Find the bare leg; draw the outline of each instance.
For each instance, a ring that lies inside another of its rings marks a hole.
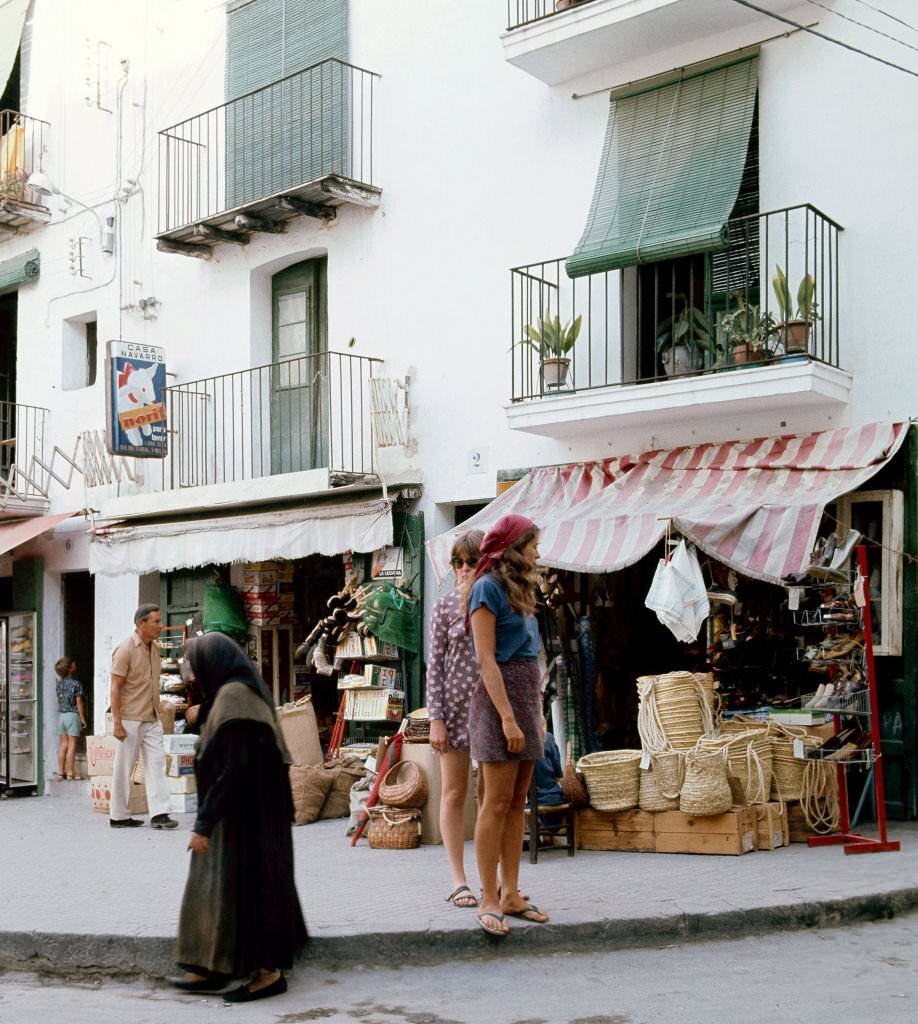
[[[504,841],[504,829],[513,801],[519,762],[481,762],[479,768],[483,781],[483,801],[479,811],[475,834],[475,849],[482,889],[482,901],[479,916],[500,913],[500,902],[498,894],[498,868]],[[500,923],[489,918],[488,924],[498,928]]]
[[[67,735],[66,738],[66,753],[65,757],[66,771],[69,778],[76,778],[75,760],[76,750],[76,737]]]
[[[519,875],[523,836],[525,828],[525,804],[534,767],[534,762],[530,761],[517,762],[518,768],[510,807],[504,826],[500,868],[502,884],[501,895],[501,909],[505,912],[512,912],[526,908],[529,902],[519,890]],[[548,915],[534,910],[527,914],[527,919],[537,923],[544,923],[549,920]]]
[[[470,756],[468,752],[451,750],[440,755],[441,783],[440,827],[449,862],[453,890],[467,883],[464,864],[464,810],[467,793]],[[460,906],[473,906],[474,897],[464,893],[466,900],[458,896]]]
[[[66,775],[66,764],[65,764],[68,736],[64,733],[59,734],[59,745],[57,758],[58,770],[58,778],[63,779]]]

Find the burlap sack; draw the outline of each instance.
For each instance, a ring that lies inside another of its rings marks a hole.
[[[331,777],[332,781],[319,814],[320,819],[347,817],[350,813],[350,794],[352,785],[363,777],[365,770],[361,760],[338,760],[329,765],[324,766],[325,771]]]
[[[294,821],[296,825],[310,824],[317,819],[334,781],[332,774],[325,769],[323,765],[316,765],[307,767],[292,765],[289,769],[294,808]]]

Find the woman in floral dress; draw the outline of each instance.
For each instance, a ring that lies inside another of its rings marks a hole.
[[[457,586],[435,604],[430,623],[427,677],[427,703],[430,720],[430,744],[441,757],[440,828],[449,862],[453,889],[446,900],[459,907],[476,907],[479,902],[468,886],[464,864],[464,813],[470,766],[468,712],[470,695],[478,679],[478,671],[471,639],[465,628],[466,602],[478,560],[479,546],[484,534],[479,530],[472,530],[459,537],[454,543],[451,554],[451,563]]]

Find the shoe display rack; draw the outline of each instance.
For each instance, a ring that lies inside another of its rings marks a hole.
[[[861,544],[856,547],[857,577],[852,594],[858,613],[855,619],[851,619],[850,602],[839,602],[845,618],[825,618],[826,625],[849,624],[856,637],[863,637],[846,650],[841,648],[853,639],[835,636],[831,647],[825,650],[825,659],[838,663],[847,658],[849,663],[862,665],[864,679],[851,683],[851,674],[846,675],[838,691],[833,683],[825,684],[821,693],[806,695],[801,700],[802,705],[832,714],[835,726],[834,749],[823,751],[823,757],[837,764],[839,791],[840,833],[823,836],[811,836],[808,841],[809,846],[842,845],[846,854],[899,851],[902,844],[888,838],[876,677],[873,648],[873,627],[870,600],[867,547]],[[868,837],[852,831],[847,785],[846,768],[858,765],[868,767],[868,779],[860,802],[872,787],[876,811],[878,837]],[[856,725],[842,729],[842,718],[855,721],[864,727],[860,731]],[[830,659],[833,649],[838,652],[838,658]],[[853,741],[860,735],[859,743]]]

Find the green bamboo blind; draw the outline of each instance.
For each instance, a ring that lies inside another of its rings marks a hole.
[[[612,96],[605,142],[589,214],[580,242],[565,266],[571,277],[719,249],[725,245],[728,220],[740,189],[756,99],[758,58],[753,57],[654,88]]]

